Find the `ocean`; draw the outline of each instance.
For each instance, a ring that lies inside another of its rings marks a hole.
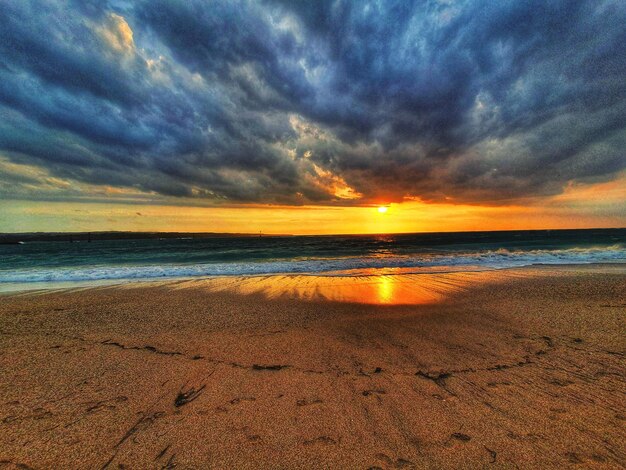
[[[72,243],[61,241],[26,242],[20,245],[0,245],[0,285],[26,283],[44,287],[47,283],[139,280],[283,274],[312,274],[326,276],[349,276],[382,273],[416,273],[499,269],[534,265],[559,264],[626,263],[626,229],[594,229],[590,230],[557,230],[370,235],[320,236],[284,236],[150,239],[81,241]]]

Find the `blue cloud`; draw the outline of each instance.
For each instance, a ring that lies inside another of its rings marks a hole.
[[[626,57],[622,51],[626,38],[626,5],[619,1],[508,1],[492,2],[439,0],[374,2],[234,1],[169,0],[92,2],[52,1],[44,3],[27,0],[0,4],[0,150],[11,160],[41,167],[55,175],[89,183],[129,187],[164,195],[253,202],[358,204],[379,198],[398,200],[406,197],[467,202],[490,202],[557,193],[570,181],[607,180],[626,167]],[[341,200],[340,186],[351,187],[360,199]]]

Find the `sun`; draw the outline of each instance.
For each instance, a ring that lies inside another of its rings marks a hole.
[[[379,213],[383,214],[387,212],[388,211],[388,207],[386,206],[379,206],[377,209]]]

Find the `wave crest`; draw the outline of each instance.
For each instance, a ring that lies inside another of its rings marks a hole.
[[[102,266],[91,268],[37,268],[12,271],[0,271],[0,283],[20,283],[45,282],[119,280],[227,276],[293,274],[336,275],[340,271],[344,276],[346,271],[357,272],[370,269],[391,269],[400,268],[408,272],[418,273],[433,268],[457,270],[464,268],[500,269],[543,264],[553,264],[626,263],[626,249],[618,244],[609,247],[579,248],[556,250],[519,250],[515,251],[504,249],[457,253],[424,254],[404,256],[376,256],[281,261],[196,264],[145,265],[137,266]]]

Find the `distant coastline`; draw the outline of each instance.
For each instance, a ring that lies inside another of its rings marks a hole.
[[[561,233],[580,233],[598,231],[625,231],[626,227],[614,227],[604,228],[598,227],[596,228],[557,229],[511,230],[492,230],[445,232],[416,232],[369,234],[317,234],[305,235],[252,233],[212,232],[161,232],[149,231],[145,232],[129,231],[103,231],[81,232],[34,232],[0,233],[0,244],[19,244],[19,242],[49,241],[76,242],[104,240],[140,240],[163,239],[186,239],[227,238],[292,237],[317,237],[356,236],[395,235],[399,236],[444,234],[449,235],[459,234],[516,233],[523,234],[556,232]]]
[[[75,242],[84,242],[100,240],[139,240],[162,239],[173,239],[190,238],[194,239],[217,238],[275,237],[277,236],[286,237],[293,236],[288,234],[278,234],[266,235],[262,233],[231,233],[209,232],[144,232],[122,231],[95,231],[93,232],[35,232],[13,233],[0,233],[0,244],[19,244],[19,242],[50,241]]]

